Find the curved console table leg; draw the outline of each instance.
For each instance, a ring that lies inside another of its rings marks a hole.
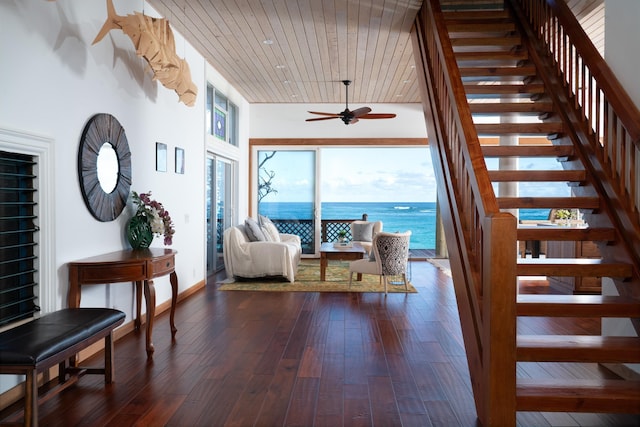
[[[170,315],[170,324],[172,336],[172,340],[175,340],[175,336],[177,331],[175,324],[175,310],[177,302],[178,290],[178,280],[177,275],[174,271],[170,273],[170,280],[172,291],[172,297]]]
[[[154,283],[152,279],[144,281],[144,288],[147,312],[146,317],[146,321],[147,325],[146,330],[146,350],[148,358],[151,358],[155,349],[152,342],[152,335],[155,313],[156,299]]]
[[[143,285],[142,281],[136,281],[135,283],[136,289],[135,287],[136,299],[136,317],[134,321],[134,326],[138,331],[141,327],[141,305],[143,289],[142,285]]]

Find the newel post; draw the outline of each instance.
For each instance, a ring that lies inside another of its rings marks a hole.
[[[483,425],[492,426],[516,426],[516,309],[517,287],[516,269],[517,257],[517,219],[509,213],[497,213],[485,218],[483,229],[483,252],[482,343],[483,385],[484,397],[483,408],[484,416]]]

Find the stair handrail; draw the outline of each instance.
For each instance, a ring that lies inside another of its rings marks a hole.
[[[516,238],[517,220],[513,215],[501,212],[488,173],[443,15],[438,0],[427,0],[417,15],[412,36],[424,107],[431,152],[438,185],[438,195],[445,232],[452,272],[477,414],[483,425],[515,425],[516,325]]]
[[[603,173],[616,185],[605,189],[611,193],[611,199],[620,203],[621,207],[627,211],[636,227],[640,221],[640,174],[636,166],[640,156],[640,112],[611,69],[594,45],[564,0],[509,0],[513,5],[518,4],[541,42],[545,44],[556,65],[556,76],[563,81],[590,132],[589,147],[603,165]]]

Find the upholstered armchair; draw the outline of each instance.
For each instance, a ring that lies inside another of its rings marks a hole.
[[[373,238],[376,234],[382,231],[383,227],[383,223],[379,221],[374,222],[370,221],[359,220],[351,222],[350,229],[353,242],[361,245],[369,255],[371,252]]]
[[[373,239],[372,246],[372,254],[370,257],[351,262],[349,268],[350,273],[349,284],[350,288],[352,284],[353,273],[369,274],[378,275],[384,280],[385,294],[387,293],[388,277],[393,276],[401,276],[407,291],[408,285],[406,274],[408,262],[410,235],[411,237],[411,232],[407,231],[403,233],[393,233],[381,232],[376,234]]]

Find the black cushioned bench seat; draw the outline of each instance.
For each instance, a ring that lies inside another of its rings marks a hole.
[[[119,310],[104,308],[76,308],[60,310],[0,333],[0,374],[26,374],[24,422],[24,426],[37,426],[38,420],[37,409],[38,401],[37,374],[59,363],[59,383],[67,383],[67,374],[76,374],[76,378],[83,373],[96,374],[104,374],[107,384],[113,381],[113,343],[112,334],[114,329],[124,322],[125,314]],[[105,339],[105,369],[85,369],[67,365],[67,359],[73,359],[78,352],[103,338]]]

